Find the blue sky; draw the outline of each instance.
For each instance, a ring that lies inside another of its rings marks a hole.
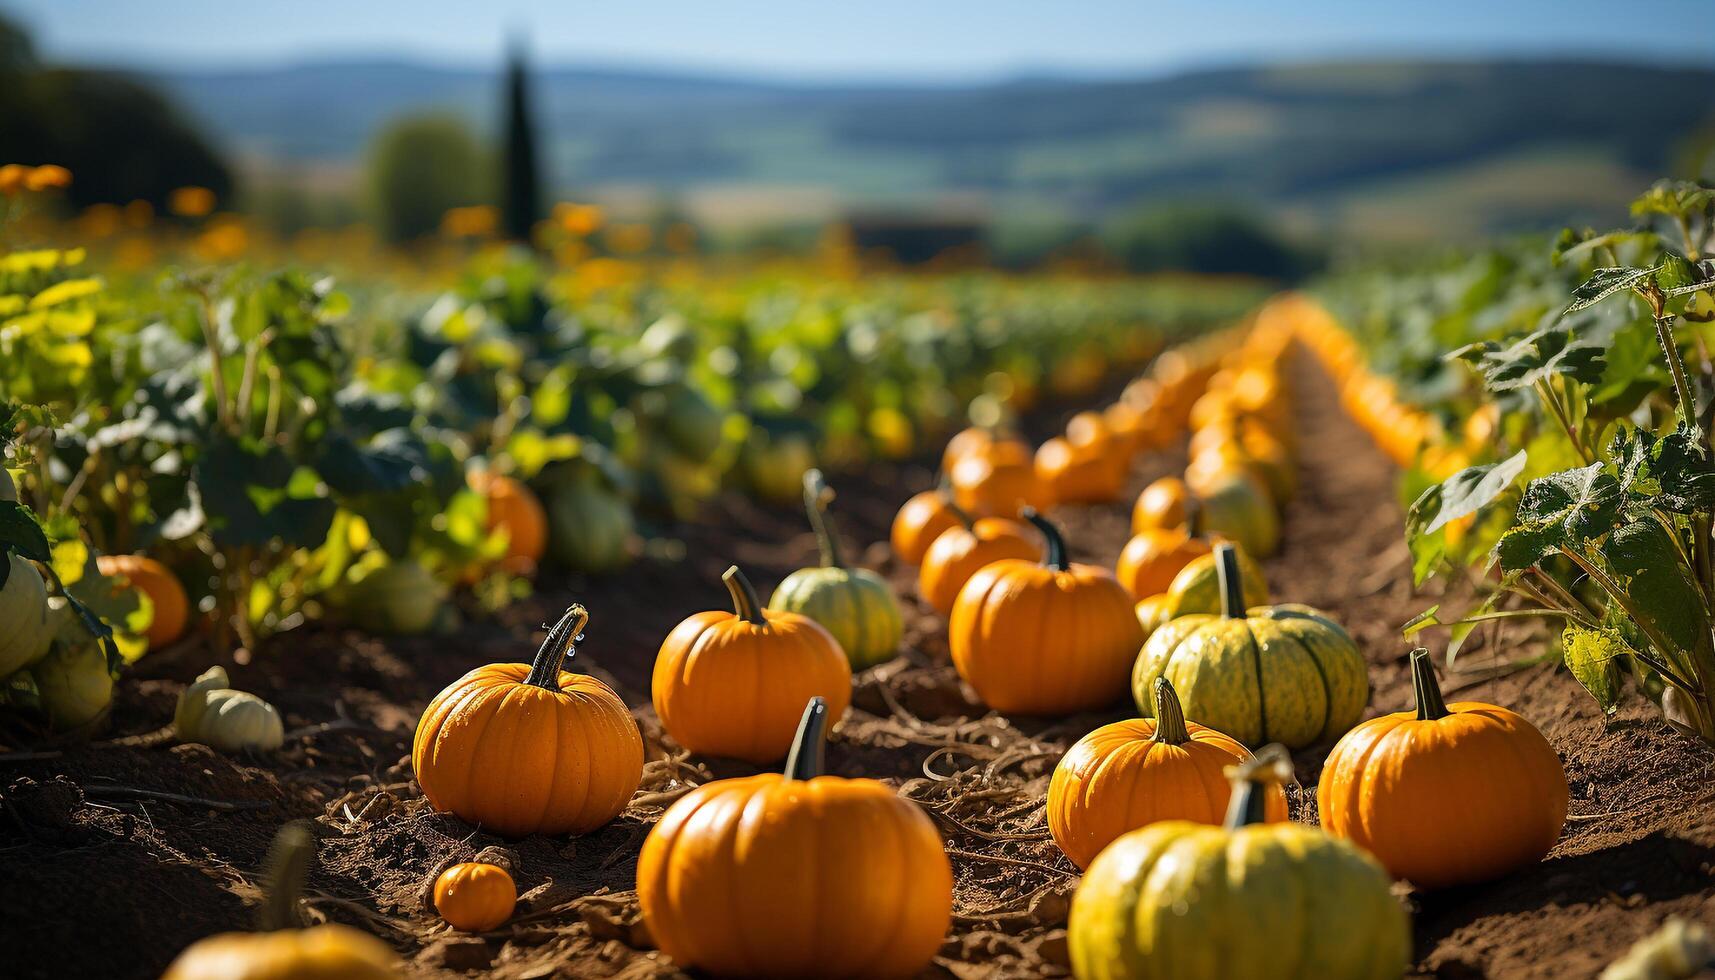
[[[46,56],[62,61],[180,67],[270,65],[339,57],[381,55],[447,63],[476,64],[492,61],[510,29],[528,27],[535,56],[545,63],[670,67],[810,78],[976,79],[1030,72],[1112,75],[1152,72],[1198,64],[1288,60],[1333,55],[1571,53],[1715,64],[1715,4],[1708,0],[1447,0],[1396,2],[1392,0],[1207,0],[1191,4],[1155,0],[899,0],[760,2],[756,0],[492,0],[50,0],[0,0],[0,10],[30,26]]]

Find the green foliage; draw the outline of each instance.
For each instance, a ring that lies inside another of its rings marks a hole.
[[[1129,269],[1135,272],[1183,271],[1212,274],[1240,274],[1278,280],[1294,280],[1315,269],[1315,257],[1289,243],[1253,213],[1219,205],[1177,204],[1147,206],[1116,219],[1103,229],[1102,238],[1108,249]]]
[[[485,156],[466,126],[457,117],[438,115],[404,117],[385,128],[375,138],[368,151],[366,169],[370,205],[378,228],[389,241],[404,242],[435,232],[447,209],[483,202],[487,197],[488,176]]]

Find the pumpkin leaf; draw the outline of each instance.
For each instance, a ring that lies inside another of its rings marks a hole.
[[[1585,384],[1596,384],[1604,373],[1604,348],[1598,340],[1584,336],[1570,324],[1562,321],[1541,328],[1508,345],[1495,341],[1486,341],[1461,348],[1447,355],[1448,359],[1463,360],[1473,365],[1490,391],[1505,392],[1528,388],[1555,376],[1565,376]]]
[[[1624,524],[1613,531],[1597,550],[1608,572],[1626,598],[1630,612],[1650,634],[1662,637],[1676,649],[1663,654],[1708,650],[1711,640],[1708,616],[1701,593],[1682,562],[1680,546],[1660,521],[1647,517]]]
[[[1584,282],[1574,289],[1571,302],[1562,312],[1562,316],[1590,307],[1615,294],[1639,286],[1660,270],[1656,268],[1619,267],[1615,268],[1599,268]]]
[[[1698,430],[1682,423],[1671,432],[1659,438],[1646,430],[1638,429],[1616,433],[1610,451],[1618,470],[1620,487],[1630,503],[1684,514],[1715,509],[1715,462]]]
[[[1557,472],[1531,481],[1526,487],[1515,516],[1515,525],[1501,537],[1495,548],[1504,571],[1514,571],[1534,566],[1554,552],[1569,549],[1582,551],[1587,542],[1609,532],[1619,517],[1622,495],[1619,481],[1605,470],[1603,464],[1595,463],[1588,466]]]
[[[1611,715],[1617,710],[1622,678],[1622,668],[1631,657],[1631,649],[1620,633],[1607,629],[1593,629],[1577,625],[1568,625],[1562,633],[1562,655],[1570,672],[1598,702],[1605,713]]]
[[[1522,450],[1505,460],[1494,463],[1469,467],[1460,471],[1437,486],[1429,488],[1411,507],[1407,526],[1409,534],[1414,520],[1419,520],[1430,512],[1432,503],[1434,515],[1422,529],[1425,534],[1437,531],[1451,521],[1473,514],[1492,502],[1511,485],[1527,464],[1527,453]]]
[[[45,532],[29,509],[17,501],[0,501],[0,552],[15,553],[24,558],[45,564],[52,561],[51,548]]]

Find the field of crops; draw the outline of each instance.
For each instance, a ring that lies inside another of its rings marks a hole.
[[[1691,977],[1710,966],[1715,857],[1715,190],[1663,181],[1638,199],[1634,225],[1398,268],[1345,271],[1286,294],[1246,280],[865,270],[845,251],[779,264],[630,256],[573,207],[538,251],[483,243],[482,214],[449,215],[443,243],[409,261],[345,241],[268,243],[188,199],[171,222],[112,213],[47,224],[33,206],[75,174],[6,167],[0,278],[0,896],[18,933],[7,977],[857,976],[1142,978]]]

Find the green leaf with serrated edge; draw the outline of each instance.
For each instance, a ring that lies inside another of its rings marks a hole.
[[[1427,532],[1437,531],[1450,522],[1475,513],[1492,502],[1509,487],[1526,466],[1528,454],[1521,450],[1505,460],[1494,463],[1469,467],[1455,474],[1440,485],[1436,512],[1423,529]],[[1407,525],[1419,514],[1418,504],[1414,504]]]
[[[1431,606],[1402,625],[1400,629],[1402,636],[1410,637],[1421,631],[1438,625],[1442,625],[1437,615],[1441,607],[1437,604]]]
[[[1630,504],[1685,514],[1715,509],[1715,463],[1699,431],[1682,423],[1666,435],[1659,438],[1645,430],[1633,429],[1617,432],[1610,446],[1610,455],[1614,458],[1621,489]]]
[[[1670,216],[1691,216],[1710,208],[1715,202],[1715,188],[1705,187],[1695,182],[1668,178],[1658,181],[1630,205],[1631,214],[1640,217],[1650,214],[1660,214]]]
[[[1572,300],[1562,312],[1563,316],[1592,306],[1618,293],[1626,291],[1642,284],[1658,271],[1655,267],[1644,268],[1623,267],[1619,268],[1603,268],[1595,270],[1589,278],[1573,290]]]
[[[1473,365],[1491,392],[1507,392],[1530,387],[1556,376],[1565,376],[1586,384],[1594,384],[1600,380],[1604,372],[1603,347],[1599,341],[1582,336],[1568,324],[1561,322],[1538,330],[1509,344],[1490,341],[1469,345],[1447,355],[1448,359],[1465,360]]]
[[[1700,592],[1680,558],[1681,550],[1660,521],[1646,518],[1619,526],[1602,542],[1598,550],[1607,572],[1627,599],[1628,612],[1640,620],[1647,633],[1660,636],[1674,648],[1660,653],[1676,659],[1685,651],[1707,650],[1711,641],[1709,620]]]
[[[1570,672],[1597,701],[1605,713],[1612,715],[1617,709],[1622,678],[1622,667],[1631,657],[1631,650],[1617,633],[1607,630],[1592,629],[1570,624],[1563,630],[1561,641],[1563,658]]]
[[[1558,472],[1533,480],[1527,485],[1516,513],[1514,526],[1503,535],[1496,547],[1504,572],[1532,567],[1554,551],[1568,549],[1581,550],[1588,541],[1607,533],[1618,519],[1622,500],[1619,482],[1599,462],[1585,467]]]

